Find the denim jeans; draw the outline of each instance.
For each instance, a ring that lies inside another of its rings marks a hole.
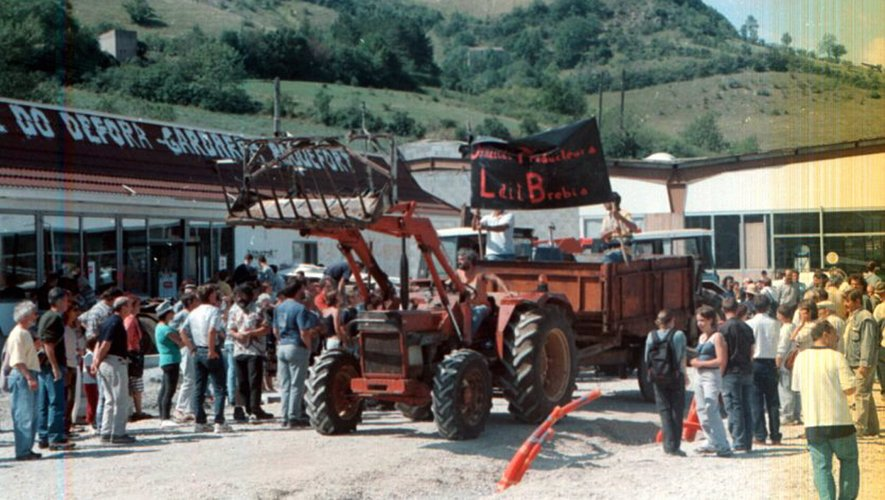
[[[196,424],[207,424],[207,416],[203,406],[208,388],[209,379],[211,376],[214,393],[214,423],[224,423],[225,392],[226,388],[224,363],[221,355],[210,360],[208,348],[198,348],[194,356],[195,368],[195,388],[192,406]]]
[[[15,456],[19,458],[24,457],[31,453],[34,444],[37,427],[37,416],[36,405],[38,392],[31,390],[25,378],[17,369],[13,369],[9,376],[8,381],[11,391],[11,408],[15,446]],[[31,375],[36,379],[38,372],[31,370]]]
[[[238,398],[237,386],[238,382],[236,363],[234,357],[234,346],[232,342],[226,342],[223,349],[224,367],[225,369],[226,393],[227,400],[236,406],[241,406],[245,403]]]
[[[609,251],[604,254],[603,259],[603,264],[617,263],[621,263],[625,262],[624,256],[622,251],[619,249],[617,250]]]
[[[710,446],[721,452],[728,452],[730,448],[719,410],[719,397],[721,390],[722,378],[718,368],[697,370],[697,380],[695,386],[695,394],[698,418]]]
[[[779,429],[780,423],[780,405],[778,393],[778,374],[774,359],[756,359],[753,363],[754,369],[753,373],[754,387],[751,402],[754,438],[763,442],[769,435],[772,441],[780,441],[782,437]],[[765,423],[766,414],[768,418],[768,430]]]
[[[653,384],[656,408],[661,418],[663,437],[663,447],[665,452],[671,453],[680,450],[683,425],[683,418],[685,406],[685,385],[684,377],[680,374],[678,378],[668,385]]]
[[[476,333],[484,320],[488,317],[491,311],[490,307],[486,305],[476,305],[471,307],[471,331],[475,337]]]
[[[728,428],[734,447],[743,449],[748,451],[752,449],[752,435],[753,425],[751,407],[751,402],[754,385],[752,374],[728,373],[722,377],[723,383],[723,396],[728,416]]]
[[[66,370],[63,366],[59,368],[61,376],[59,380],[54,379],[51,366],[47,364],[41,370],[38,375],[39,389],[37,399],[37,411],[38,415],[37,428],[40,443],[57,443],[65,440],[64,425],[65,398],[64,391],[64,375]]]
[[[307,418],[302,407],[309,361],[310,351],[303,347],[292,344],[282,344],[277,347],[278,369],[280,383],[282,410],[282,418],[284,422],[290,422]]]
[[[779,385],[778,390],[781,403],[781,415],[784,421],[797,423],[801,421],[801,400],[800,393],[792,390],[791,386],[792,380],[792,374],[791,370],[781,367],[779,371]]]
[[[855,434],[845,437],[812,442],[807,445],[810,453],[815,487],[821,500],[854,499],[858,496],[860,475],[858,463],[858,448]],[[832,458],[834,453],[839,460],[839,496],[836,495],[836,486],[832,472]]]
[[[167,420],[171,419],[172,400],[178,383],[180,367],[177,363],[166,365],[160,367],[163,373],[163,377],[161,385],[161,389],[158,398],[158,405],[161,420]]]

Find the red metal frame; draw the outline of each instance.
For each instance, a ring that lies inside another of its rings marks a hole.
[[[451,304],[442,278],[433,264],[434,257],[448,276],[459,297],[465,296],[466,287],[458,278],[441,247],[441,243],[434,227],[428,218],[414,216],[416,202],[403,202],[391,206],[386,214],[368,226],[368,230],[400,238],[409,237],[414,238],[428,267],[431,271],[433,284],[438,292],[441,301],[446,308],[451,310]],[[364,300],[370,299],[368,289],[361,276],[353,254],[355,254],[365,266],[368,273],[382,288],[385,301],[385,309],[396,309],[400,307],[399,300],[385,273],[380,269],[367,243],[358,229],[342,227],[338,228],[308,229],[302,232],[307,235],[331,238],[339,242],[339,246],[352,271],[353,276]],[[465,343],[470,341],[470,322],[468,314],[460,325]],[[407,282],[400,286],[408,286]]]

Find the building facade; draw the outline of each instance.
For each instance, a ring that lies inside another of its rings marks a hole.
[[[221,271],[231,272],[247,252],[267,256],[269,263],[284,267],[304,263],[334,263],[342,258],[335,241],[301,236],[298,231],[226,225],[227,207],[223,186],[234,195],[240,186],[229,181],[242,177],[243,137],[229,133],[12,100],[0,99],[0,301],[8,307],[26,294],[32,294],[57,275],[69,278],[80,277],[96,291],[115,284],[144,297],[173,297],[183,279],[205,282]],[[419,214],[431,217],[440,225],[454,225],[458,217],[456,209],[421,190],[403,167],[397,180],[400,190],[418,202]],[[367,233],[379,264],[393,275],[399,274],[400,241]],[[3,331],[9,331],[11,316],[0,311]],[[411,252],[412,268],[417,267],[417,251]],[[318,168],[309,162],[297,168]]]

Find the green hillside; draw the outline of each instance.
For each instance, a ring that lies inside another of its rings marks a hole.
[[[239,30],[243,28],[274,29],[289,26],[294,27],[306,22],[319,27],[326,27],[334,21],[336,14],[333,10],[308,2],[297,0],[150,0],[148,4],[155,10],[161,23],[156,26],[146,27],[134,24],[122,5],[126,2],[119,0],[73,0],[74,13],[85,26],[104,29],[119,28],[138,31],[141,38],[151,34],[161,36],[174,36],[190,31],[195,25],[208,34],[217,36],[226,30]]]
[[[53,0],[33,0],[43,11],[41,21],[14,32],[0,30],[0,39],[28,50],[0,53],[0,69],[18,70],[0,74],[0,95],[66,103],[73,106],[256,135],[271,133],[271,76],[283,75],[283,128],[297,135],[329,135],[360,127],[363,105],[370,130],[392,132],[402,138],[463,139],[467,134],[522,135],[597,114],[598,90],[603,88],[602,135],[609,156],[638,157],[660,150],[683,156],[715,155],[830,143],[885,136],[885,102],[881,98],[882,74],[849,63],[812,58],[805,52],[743,40],[726,20],[699,0],[345,0],[146,0],[158,19],[146,27],[132,23],[123,1],[73,0],[73,16],[83,28],[42,48],[28,39],[53,32]],[[110,26],[134,29],[145,46],[144,58],[119,65],[102,60],[87,38]],[[52,68],[59,50],[75,50],[87,55],[66,66],[63,83],[56,81]],[[21,16],[31,4],[0,2],[5,14]],[[619,92],[626,87],[625,114],[620,117]]]
[[[885,136],[885,100],[871,97],[869,91],[843,86],[826,77],[801,74],[760,74],[751,72],[725,77],[714,77],[627,91],[625,98],[626,127],[646,129],[653,134],[674,138],[701,114],[713,113],[726,140],[734,145],[754,136],[760,150],[824,144]],[[388,120],[396,111],[405,111],[428,128],[427,138],[454,139],[465,130],[468,122],[474,127],[487,118],[496,117],[516,135],[520,134],[520,114],[531,111],[480,97],[428,89],[425,94],[305,82],[282,82],[282,91],[293,113],[282,120],[282,128],[296,135],[336,135],[345,132],[343,128],[324,125],[312,117],[314,97],[321,92],[329,94],[335,109],[353,107],[365,102],[367,111]],[[159,105],[137,100],[105,96],[81,90],[70,90],[67,95],[68,105],[256,135],[268,135],[272,130],[272,116],[267,112],[250,115],[214,113],[194,107]],[[603,128],[607,135],[618,127],[620,93],[606,93],[603,97]],[[245,85],[249,95],[269,108],[272,93],[272,82],[252,80]],[[595,115],[599,95],[586,95],[588,116]],[[541,127],[557,126],[572,119],[566,116],[540,123]],[[666,137],[657,142],[666,150]],[[500,112],[501,108],[514,109],[510,114]]]

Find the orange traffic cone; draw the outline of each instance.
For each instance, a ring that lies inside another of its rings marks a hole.
[[[701,427],[697,414],[696,401],[692,399],[687,417],[683,422],[683,440],[689,442],[693,442],[698,431]],[[663,440],[663,434],[662,430],[659,430],[656,436],[655,442],[660,444]]]
[[[689,410],[688,416],[685,420],[683,426],[683,440],[689,442],[693,442],[697,433],[701,428],[697,413],[697,408],[695,399],[692,400]]]

